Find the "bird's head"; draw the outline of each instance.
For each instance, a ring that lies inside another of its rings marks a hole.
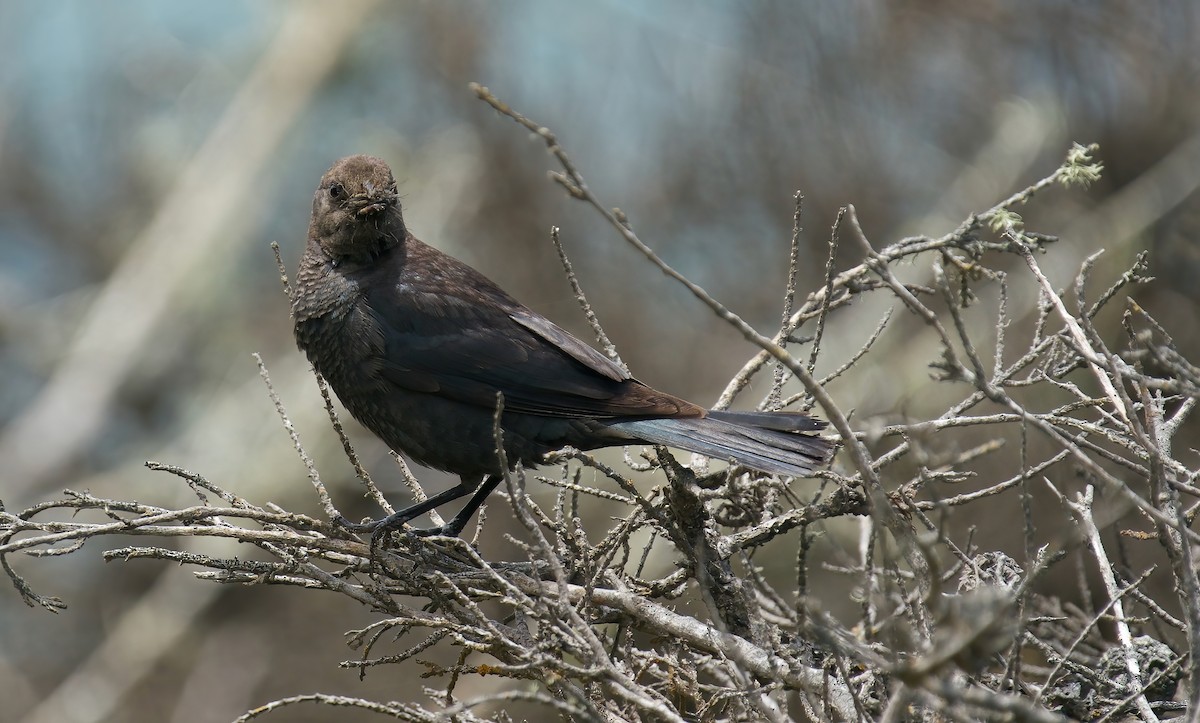
[[[405,232],[395,181],[388,165],[381,159],[365,155],[355,155],[340,159],[325,173],[314,195],[309,233],[336,264],[345,261],[370,261],[389,248],[402,242]]]

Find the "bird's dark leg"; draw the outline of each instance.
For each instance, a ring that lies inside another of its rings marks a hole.
[[[455,537],[459,535],[474,514],[503,478],[503,475],[488,475],[483,480],[474,494],[464,507],[447,523],[441,527],[413,530],[414,534],[421,536],[443,535]]]
[[[458,536],[471,517],[503,477],[495,475],[488,475],[481,480],[477,478],[461,479],[457,485],[432,496],[424,501],[411,505],[384,518],[367,523],[352,523],[344,518],[337,520],[342,526],[355,532],[371,532],[374,541],[389,531],[401,529],[405,523],[442,505],[469,494],[474,491],[474,495],[457,515],[448,523],[442,526],[410,530],[414,534],[423,536],[442,535]]]

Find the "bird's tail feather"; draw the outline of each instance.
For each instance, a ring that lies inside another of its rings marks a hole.
[[[742,426],[788,432],[803,432],[818,431],[827,427],[827,423],[823,420],[818,419],[801,412],[747,412],[741,411],[707,410],[707,418],[720,420]]]
[[[732,459],[745,466],[768,473],[795,476],[811,476],[814,470],[828,462],[834,446],[830,440],[801,432],[820,430],[825,423],[799,413],[713,412],[706,417],[686,418],[665,418],[626,420],[608,425],[613,429],[650,443],[671,446],[723,460]]]

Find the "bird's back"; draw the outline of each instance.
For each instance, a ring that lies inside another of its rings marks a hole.
[[[587,448],[617,443],[623,438],[598,420],[677,416],[700,417],[703,409],[639,383],[597,352],[523,306],[472,268],[410,237],[368,265],[333,265],[313,246],[302,265],[294,307],[298,343],[350,412],[392,448],[402,450],[423,464],[464,475],[498,472],[492,428],[498,393],[503,394],[505,447],[510,463],[534,464],[544,453],[569,445]]]

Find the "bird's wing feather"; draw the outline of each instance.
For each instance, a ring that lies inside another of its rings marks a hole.
[[[520,325],[532,331],[589,368],[615,381],[622,381],[632,378],[624,369],[589,345],[583,342],[552,322],[524,307],[509,310],[509,316]]]
[[[378,364],[380,378],[408,390],[428,393],[487,408],[495,407],[497,391],[502,393],[507,411],[558,417],[591,418],[674,416],[702,416],[703,410],[681,399],[656,391],[632,379],[608,359],[561,328],[514,302],[502,304],[486,303],[425,285],[419,288],[398,284],[387,291],[391,298],[366,299],[368,311],[384,331],[383,355]]]

